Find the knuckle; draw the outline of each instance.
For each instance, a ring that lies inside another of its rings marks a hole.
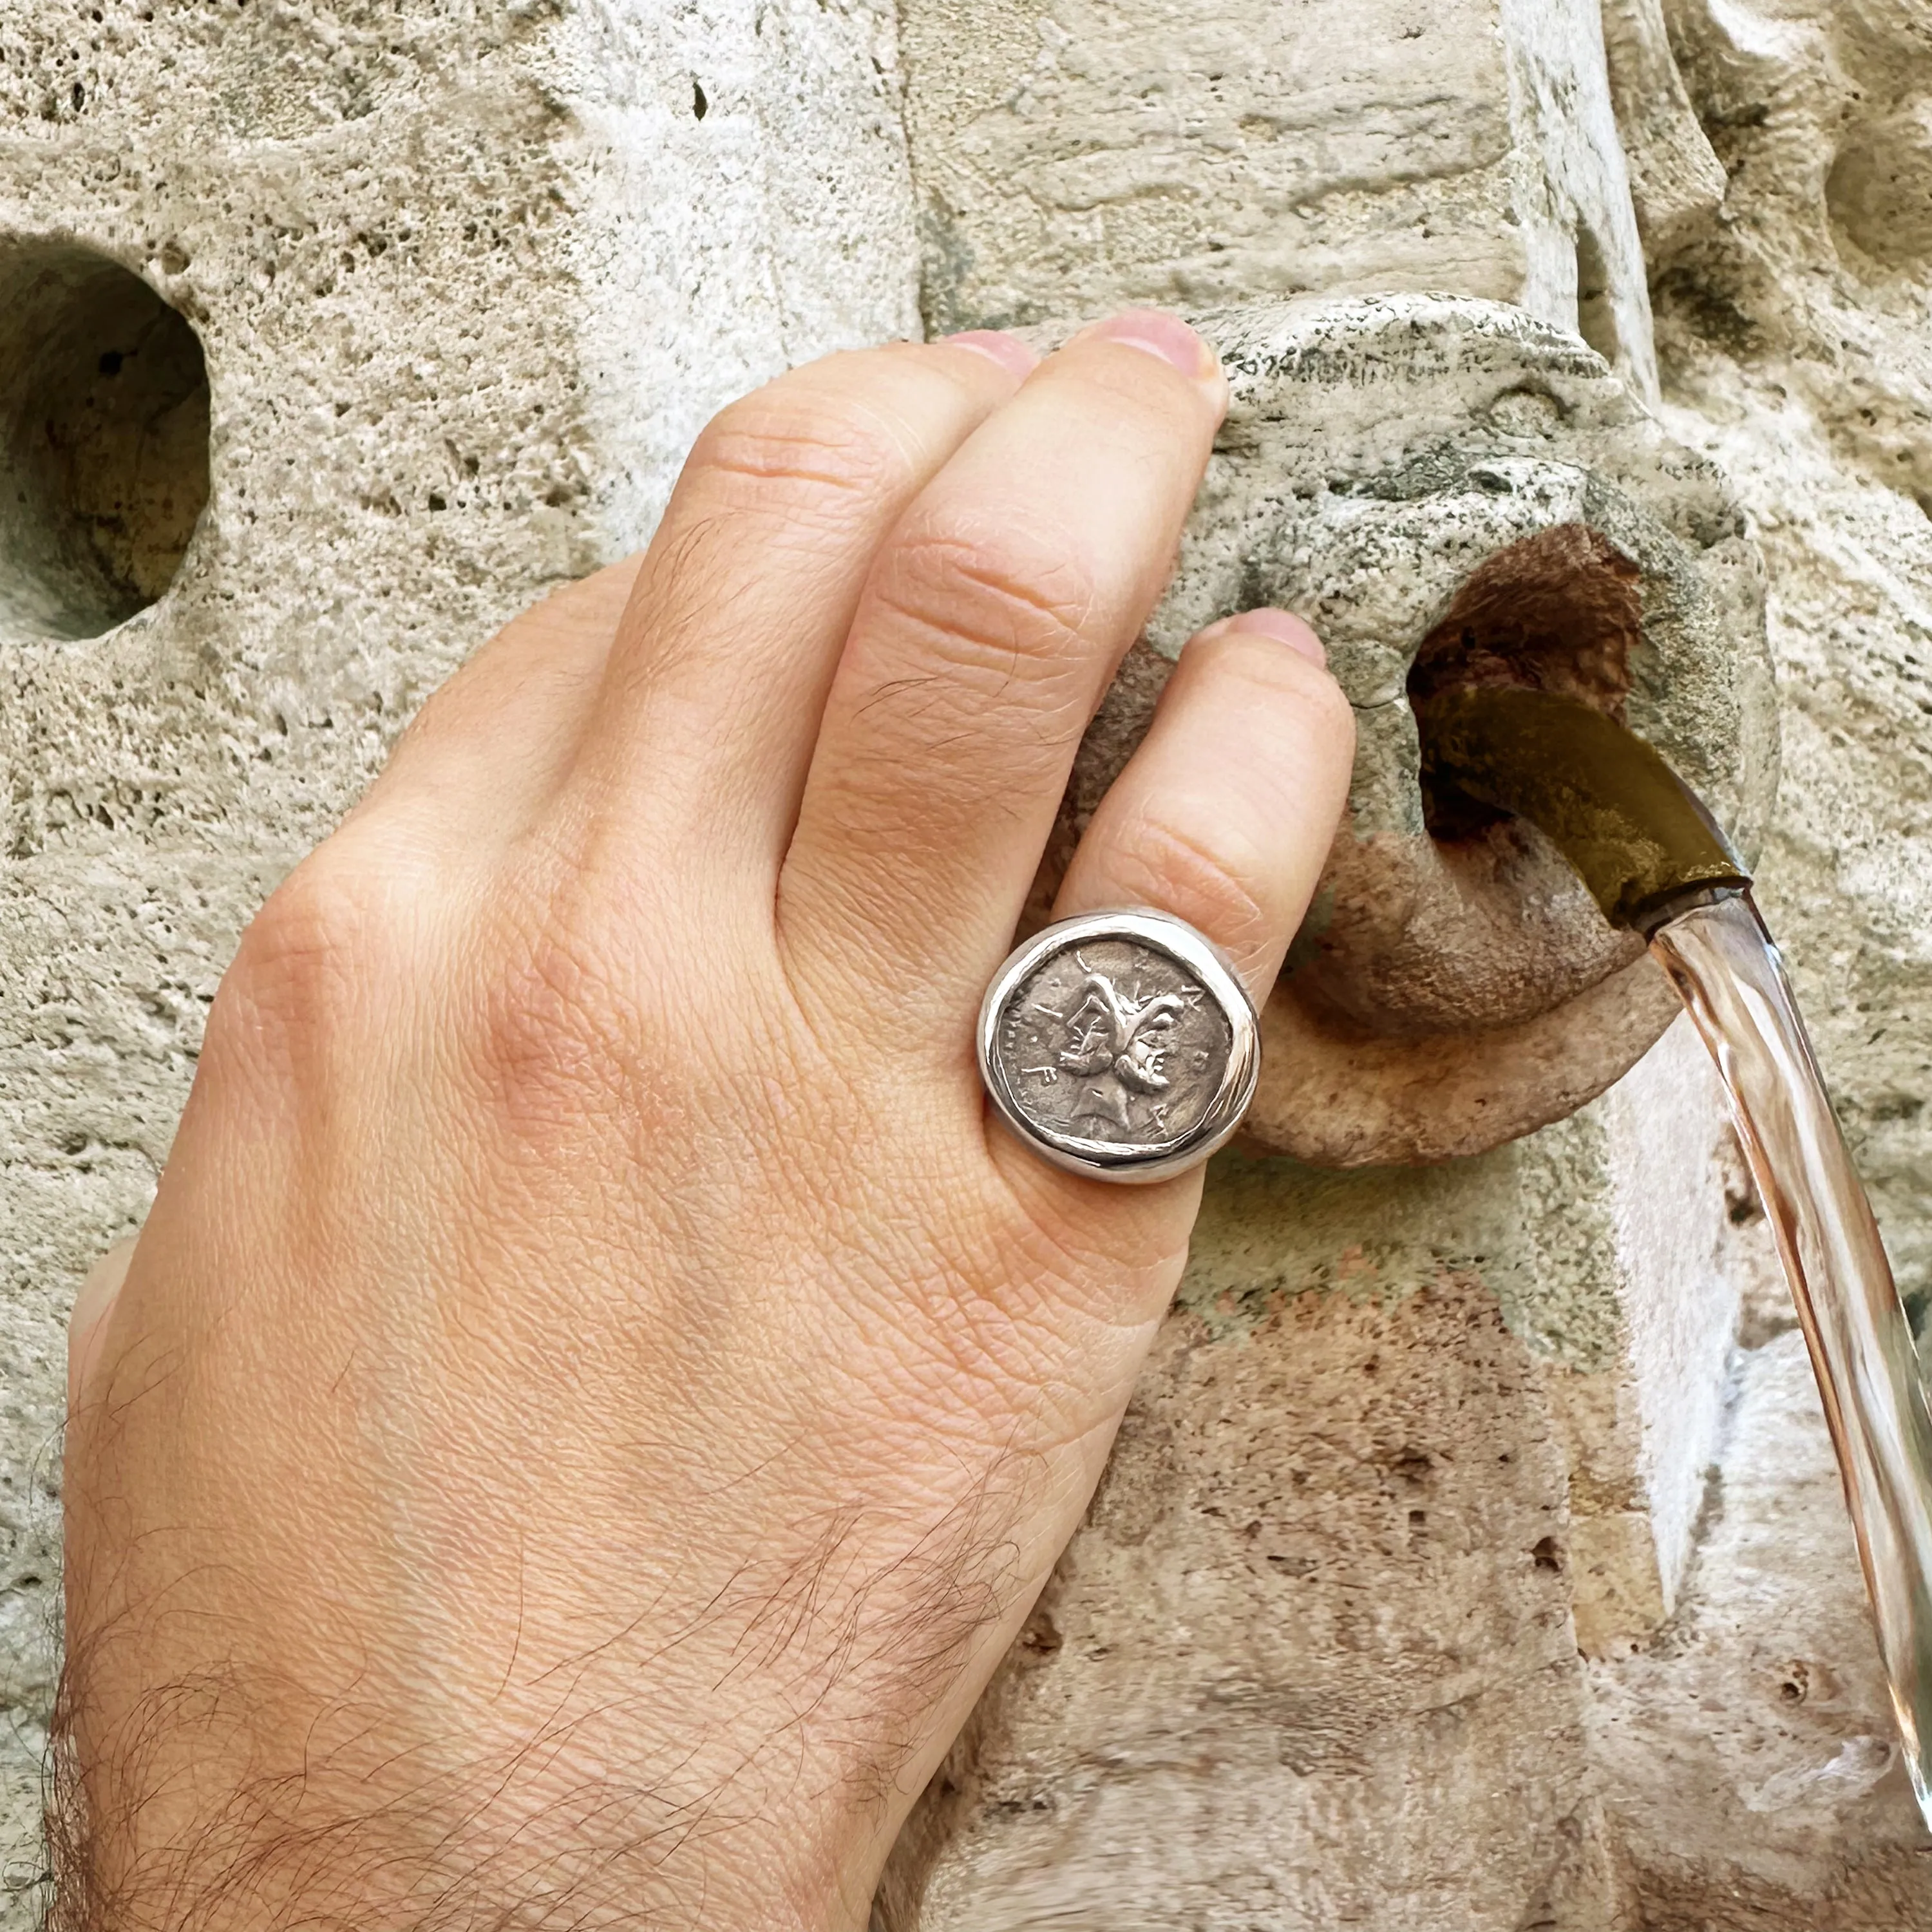
[[[1073,546],[1006,529],[988,530],[964,525],[933,526],[908,533],[883,561],[874,593],[891,616],[917,633],[923,648],[947,666],[999,680],[1048,679],[1084,661],[1102,601],[1092,574]]]
[[[490,977],[483,992],[484,1036],[491,1064],[507,1070],[544,1064],[557,1057],[574,1060],[581,1046],[608,1039],[616,1029],[619,1016],[618,974],[580,922],[551,915],[529,922],[518,938],[502,946],[502,967]]]
[[[280,1064],[303,1045],[320,1046],[340,1036],[380,995],[378,989],[391,980],[398,940],[389,906],[389,882],[376,866],[352,862],[325,844],[304,860],[272,894],[245,930],[211,1010],[204,1053],[263,1054]]]
[[[693,452],[692,469],[730,496],[771,507],[788,516],[836,514],[890,497],[907,487],[911,468],[908,454],[879,418],[850,402],[806,388],[776,385],[728,406],[706,428]]]
[[[598,1084],[593,1069],[605,1064],[608,1000],[608,979],[586,948],[553,926],[528,937],[505,970],[494,976],[484,992],[474,1053],[487,1105],[519,1140],[565,1129],[582,1113],[587,1089]]]
[[[1107,861],[1107,870],[1128,902],[1150,905],[1184,919],[1237,956],[1265,946],[1271,935],[1274,918],[1255,880],[1255,869],[1247,855],[1232,854],[1202,838],[1154,818],[1142,818],[1127,830]]]
[[[627,962],[593,872],[584,872],[543,898],[513,897],[499,907],[482,934],[482,952],[491,963],[475,992],[474,1018],[466,1030],[472,1072],[490,1113],[513,1142],[525,1145],[550,1146],[622,1103],[625,1091],[652,1082],[651,1070],[676,1064],[664,1002],[644,992],[651,980]]]

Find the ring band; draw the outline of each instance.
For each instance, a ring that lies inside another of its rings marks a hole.
[[[980,1072],[996,1109],[1007,1126],[1047,1160],[1075,1173],[1120,1184],[1160,1180],[1198,1165],[1234,1133],[1253,1095],[1260,1064],[1259,1024],[1244,986],[1208,938],[1183,920],[1150,910],[1116,910],[1069,920],[1048,927],[1013,952],[993,978],[982,1003],[976,1036]]]

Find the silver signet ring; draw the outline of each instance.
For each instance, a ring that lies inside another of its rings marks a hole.
[[[977,1036],[980,1071],[1004,1124],[1044,1158],[1069,1171],[1108,1181],[1136,1184],[1166,1178],[1199,1163],[1232,1135],[1252,1097],[1260,1065],[1259,1024],[1243,985],[1209,940],[1188,923],[1155,910],[1120,910],[1088,915],[1052,925],[1014,952],[994,977],[982,1002]]]

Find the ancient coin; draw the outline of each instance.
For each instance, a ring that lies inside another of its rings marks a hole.
[[[1252,1086],[1253,1018],[1238,986],[1198,934],[1175,922],[1143,914],[1082,920],[1050,931],[1017,955],[994,985],[995,1001],[982,1019],[982,1044],[988,1087],[1010,1120],[1075,1165],[1115,1169],[1184,1158],[1225,1137]]]

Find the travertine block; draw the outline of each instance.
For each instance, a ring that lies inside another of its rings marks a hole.
[[[1661,1640],[1592,1667],[1594,1731],[1611,1828],[1634,1871],[1648,1924],[1711,1924],[1769,1932],[1917,1932],[1932,1924],[1924,1833],[1899,1757],[1835,1465],[1802,1339],[1792,1326],[1748,1352],[1741,1362],[1722,1460],[1684,1606]]]
[[[1634,212],[1647,267],[1653,277],[1723,202],[1726,176],[1698,120],[1670,47],[1663,0],[1603,0],[1603,26],[1612,104],[1628,166]]]
[[[1160,0],[910,0],[902,10],[908,133],[919,187],[928,320],[936,328],[991,322],[1066,323],[1128,299],[1197,309],[1305,292],[1448,291],[1519,303],[1546,321],[1582,330],[1646,392],[1654,385],[1643,266],[1611,110],[1595,0],[1308,0],[1294,5],[1219,0],[1176,9]]]
[[[1186,1283],[1136,1397],[1100,1492],[1022,1637],[901,1843],[875,1922],[885,1932],[958,1932],[987,1926],[1081,1932],[1216,1932],[1348,1924],[1511,1932],[1549,1910],[1564,1926],[1609,1923],[1600,1844],[1588,1814],[1581,1672],[1570,1616],[1566,1455],[1546,1388],[1549,1357],[1522,1332],[1541,1313],[1589,1366],[1614,1340],[1616,1306],[1590,1279],[1540,1281],[1521,1232],[1538,1209],[1534,1153],[1519,1147],[1424,1174],[1315,1177],[1278,1165],[1224,1162],[1209,1197]]]

